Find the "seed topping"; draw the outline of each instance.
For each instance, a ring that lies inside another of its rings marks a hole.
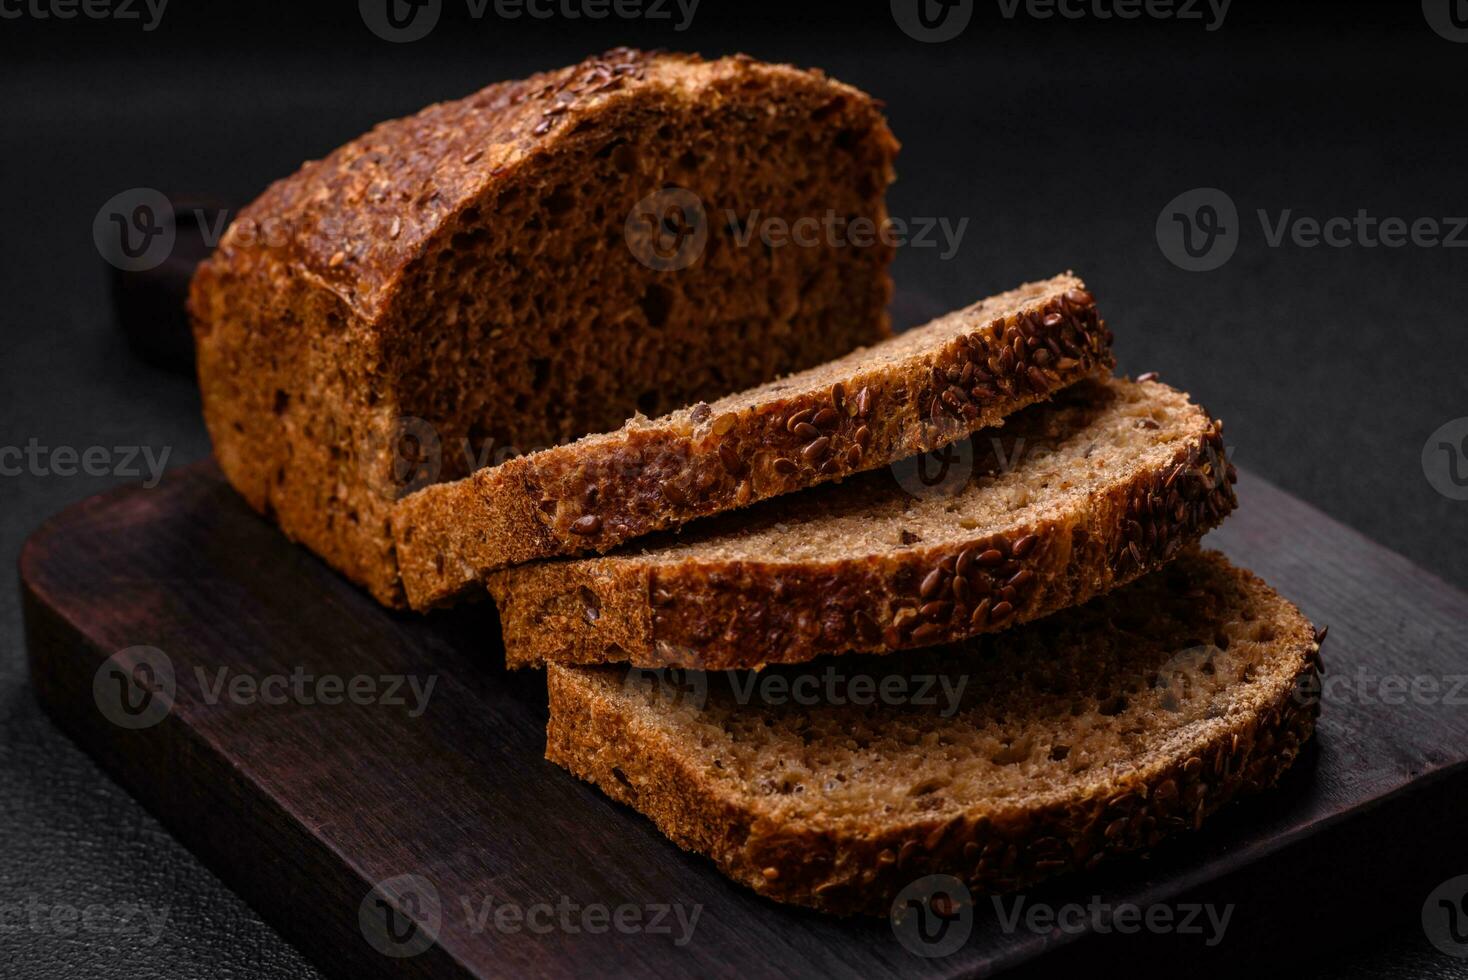
[[[570,532],[580,536],[591,536],[599,532],[602,526],[602,518],[597,515],[583,515],[573,522],[570,527]]]

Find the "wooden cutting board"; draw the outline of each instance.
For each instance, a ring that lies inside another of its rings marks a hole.
[[[540,672],[502,669],[493,609],[487,605],[426,617],[388,613],[249,510],[206,462],[174,473],[155,489],[121,488],[63,511],[31,536],[20,559],[27,637],[35,693],[57,723],[280,931],[330,974],[474,977],[610,972],[644,976],[945,976],[986,974],[1035,959],[1075,935],[1000,929],[994,915],[977,915],[958,951],[938,959],[916,956],[883,921],[839,921],[767,902],[722,878],[706,860],[678,851],[644,819],[544,761],[545,692]],[[1164,902],[1277,853],[1392,795],[1468,769],[1468,710],[1443,707],[1452,678],[1468,672],[1468,596],[1259,479],[1241,475],[1239,512],[1209,542],[1261,574],[1330,631],[1323,659],[1338,688],[1327,688],[1317,740],[1277,792],[1236,805],[1198,835],[1088,877],[1062,880],[1037,893],[1048,901]],[[1381,677],[1437,679],[1437,697],[1382,698]],[[157,693],[131,688],[119,665]]]

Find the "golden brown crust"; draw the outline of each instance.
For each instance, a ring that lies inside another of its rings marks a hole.
[[[628,426],[618,433],[515,459],[461,481],[426,488],[398,503],[392,513],[398,558],[410,604],[419,609],[442,604],[473,588],[495,569],[535,559],[603,551],[645,534],[871,469],[950,444],[1111,365],[1110,335],[1082,281],[1066,274],[992,298],[918,329],[932,334],[932,342],[895,357],[879,345],[832,377],[834,365],[822,366],[818,388],[797,376],[725,408],[722,403]]]
[[[867,827],[785,826],[766,817],[757,798],[730,795],[701,777],[696,747],[672,744],[667,734],[633,716],[599,684],[594,670],[552,664],[548,668],[549,711],[547,758],[645,814],[678,846],[709,856],[726,875],[767,897],[838,914],[887,915],[894,896],[914,879],[934,874],[954,875],[976,893],[1014,891],[1067,871],[1090,870],[1115,856],[1148,850],[1179,831],[1194,830],[1232,798],[1270,788],[1292,764],[1313,730],[1320,703],[1311,694],[1319,672],[1319,643],[1310,624],[1290,605],[1288,619],[1275,623],[1278,669],[1265,698],[1250,711],[1231,714],[1227,725],[1210,728],[1208,736],[1173,748],[1161,763],[1128,771],[1092,792],[1037,807],[991,812],[980,800],[961,813],[883,827],[875,814]],[[1249,572],[1232,570],[1250,589],[1269,589]]]
[[[897,145],[871,99],[820,74],[738,57],[717,60],[619,49],[563,69],[505,83],[382,125],[270,187],[240,214],[192,282],[190,300],[206,421],[224,474],[249,502],[387,604],[404,604],[389,521],[392,501],[423,482],[467,475],[459,447],[551,445],[622,421],[650,383],[682,395],[713,397],[885,337],[890,247],[850,250],[830,263],[821,296],[847,294],[842,311],[817,298],[808,310],[788,302],[817,256],[788,256],[782,274],[709,261],[682,281],[697,292],[715,275],[760,283],[745,309],[692,310],[691,341],[667,339],[640,356],[669,364],[686,349],[689,391],[672,390],[666,380],[612,370],[616,355],[583,355],[579,338],[557,348],[544,328],[533,338],[494,327],[517,319],[490,301],[506,291],[493,287],[478,320],[460,321],[458,305],[441,298],[443,280],[463,281],[455,254],[486,240],[511,259],[592,233],[589,226],[525,232],[536,247],[499,242],[491,232],[495,209],[509,199],[556,201],[551,166],[595,154],[592,138],[612,146],[619,127],[658,125],[652,119],[708,125],[715,112],[759,126],[747,104],[760,98],[808,121],[811,106],[834,105],[825,126],[853,126],[852,178],[825,205],[883,220],[882,198]],[[626,287],[604,314],[619,338],[631,346],[644,328],[635,300],[661,276],[618,254],[604,260]],[[727,313],[732,328],[789,333],[790,347],[735,352],[737,365],[709,339],[724,325],[702,320]],[[435,468],[404,474],[397,441],[405,420],[419,420],[443,442]],[[613,399],[597,388],[577,401],[579,380],[616,388]],[[547,389],[570,406],[557,414],[543,408]],[[716,175],[702,191],[713,205],[751,202],[718,200]],[[516,391],[530,398],[524,411],[515,411]],[[740,164],[728,159],[719,173],[737,172]]]
[[[882,652],[923,647],[1008,628],[1090,600],[1159,567],[1220,522],[1237,504],[1219,425],[1198,411],[1196,434],[1164,465],[1143,468],[1123,481],[1097,488],[1040,522],[929,548],[897,549],[861,560],[820,563],[739,561],[676,555],[666,563],[599,559],[526,565],[493,574],[488,583],[499,607],[508,664],[629,662],[644,667],[677,666],[718,669],[802,662],[824,653]]]
[[[381,320],[410,265],[427,254],[448,216],[483,198],[488,190],[507,181],[517,168],[532,166],[560,134],[587,117],[646,88],[665,88],[689,95],[717,83],[720,77],[749,73],[765,81],[811,74],[789,66],[764,64],[742,56],[707,62],[697,55],[618,48],[563,68],[491,85],[467,97],[431,105],[411,116],[390,120],[273,184],[239,214],[222,240],[216,262],[230,262],[238,251],[267,252],[338,296],[367,321]],[[854,89],[832,81],[833,90],[866,99]]]

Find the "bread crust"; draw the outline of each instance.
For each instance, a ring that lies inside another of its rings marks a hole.
[[[603,552],[642,535],[830,481],[946,446],[1092,374],[1112,368],[1111,337],[1083,281],[1068,273],[990,298],[927,325],[933,343],[894,356],[879,344],[832,377],[836,365],[820,365],[818,387],[796,375],[742,396],[651,421],[635,420],[617,433],[510,460],[467,478],[418,491],[393,508],[393,533],[408,599],[416,610],[440,605],[479,587],[491,571],[545,557]]]
[[[1237,506],[1233,469],[1226,457],[1221,424],[1196,409],[1193,434],[1165,465],[1142,468],[1127,479],[1094,490],[1069,508],[1030,524],[927,548],[906,548],[841,562],[763,562],[684,557],[664,562],[610,558],[533,564],[493,573],[488,584],[499,608],[508,664],[628,662],[636,666],[720,669],[803,662],[819,655],[855,651],[880,653],[929,646],[1008,628],[1084,602],[1160,567],[1218,523]],[[967,589],[959,595],[954,580],[963,579]]]
[[[896,893],[920,877],[941,873],[959,878],[975,893],[1013,892],[1062,873],[1092,869],[1116,856],[1149,850],[1179,831],[1194,830],[1230,800],[1274,786],[1312,735],[1318,712],[1319,641],[1311,624],[1286,602],[1292,617],[1277,625],[1280,668],[1258,709],[1231,715],[1227,725],[1176,749],[1147,768],[1132,770],[1093,791],[1036,807],[990,812],[980,804],[943,818],[911,818],[899,826],[834,829],[807,825],[785,826],[764,816],[753,799],[728,795],[701,778],[687,746],[670,744],[665,734],[629,715],[599,689],[594,673],[584,668],[549,664],[547,758],[647,816],[679,847],[710,857],[727,876],[768,898],[837,914],[887,916]],[[1231,569],[1254,589],[1269,589],[1247,570]]]
[[[409,602],[418,609],[441,605],[478,586],[492,570],[536,559],[606,551],[633,538],[786,493],[836,480],[951,444],[1089,375],[1111,370],[1110,335],[1081,279],[1067,273],[990,298],[917,330],[933,333],[932,343],[905,350],[901,357],[885,352],[907,336],[818,369],[818,386],[798,375],[741,396],[649,422],[636,420],[617,433],[514,459],[459,481],[425,488],[396,504],[392,516],[398,558]]]
[[[388,605],[405,605],[389,519],[393,502],[418,483],[404,479],[396,442],[406,416],[439,426],[432,377],[406,374],[402,351],[420,343],[421,307],[435,294],[423,284],[425,269],[449,251],[465,218],[509,188],[534,188],[546,165],[573,150],[590,124],[652,110],[675,118],[684,108],[736,102],[739,92],[784,93],[813,103],[825,98],[864,121],[875,163],[870,178],[877,221],[886,217],[881,200],[897,145],[869,96],[820,74],[738,56],[706,62],[696,56],[617,49],[569,67],[491,86],[463,99],[435,104],[412,116],[384,123],[270,187],[238,216],[191,283],[189,310],[194,329],[205,420],[223,473],[249,503]],[[890,247],[871,249],[854,304],[866,307],[848,332],[861,344],[885,337]],[[849,350],[849,337],[841,347],[830,342],[798,367]],[[459,477],[446,451],[442,470],[426,479]],[[770,377],[775,370],[750,375],[714,394]],[[492,334],[475,344],[478,350],[497,350]],[[569,439],[587,430],[583,427],[555,436]]]

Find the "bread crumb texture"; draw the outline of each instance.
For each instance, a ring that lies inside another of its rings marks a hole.
[[[560,70],[498,85],[378,127],[273,185],[241,213],[193,280],[190,299],[205,416],[220,467],[248,502],[386,603],[404,604],[389,517],[393,501],[424,484],[461,478],[483,463],[614,428],[638,412],[652,417],[812,366],[886,337],[892,248],[739,246],[737,217],[756,213],[788,222],[831,213],[881,223],[897,145],[873,99],[820,73],[736,57],[713,60],[619,49]],[[624,230],[634,204],[670,186],[695,194],[707,218],[708,241],[687,269],[654,269],[635,256]]]
[[[625,661],[644,666],[728,667],[804,661],[828,652],[908,650],[1002,629],[1078,604],[1160,566],[1225,517],[1236,504],[1219,424],[1181,393],[1158,382],[1085,381],[975,436],[953,466],[955,479],[923,481],[918,460],[691,525],[680,535],[653,536],[606,557],[520,566],[490,575],[489,586],[498,604],[510,663]]]
[[[1319,703],[1310,693],[1320,654],[1313,629],[1298,611],[1256,577],[1214,553],[1191,550],[1169,566],[1111,594],[1022,628],[894,660],[857,656],[751,672],[665,672],[609,667],[550,667],[549,758],[647,814],[680,846],[706,854],[735,879],[772,898],[834,911],[882,914],[897,890],[925,874],[954,874],[976,891],[1004,891],[1153,845],[1175,832],[1194,828],[1236,795],[1266,789],[1289,767],[1313,729]],[[840,698],[771,698],[758,692],[797,690],[806,676],[811,690],[842,692]],[[898,696],[851,698],[861,677]]]
[[[588,437],[479,471],[471,478],[425,488],[398,503],[393,518],[400,565],[410,604],[422,609],[479,588],[489,571],[533,559],[605,551],[642,535],[875,468],[957,441],[1088,376],[1111,371],[1110,335],[1082,281],[1067,273],[994,296],[875,345],[723,399],[686,406],[655,420],[636,416],[618,431]]]

